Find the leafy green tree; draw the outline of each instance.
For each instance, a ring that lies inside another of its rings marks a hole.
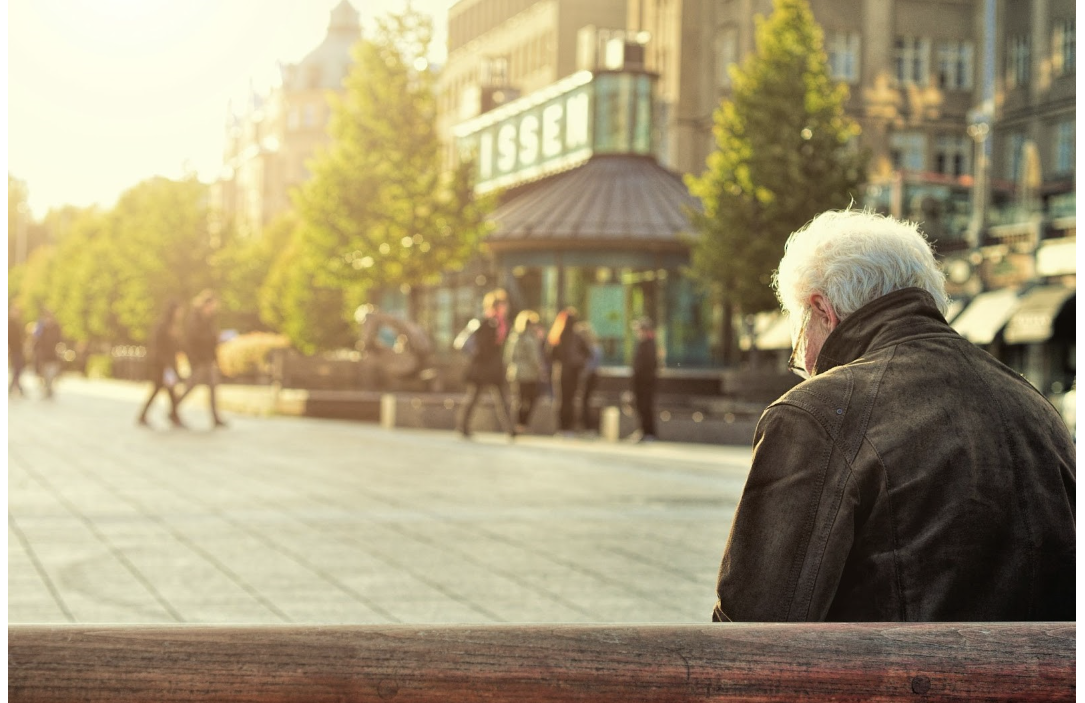
[[[55,276],[56,251],[54,246],[47,245],[38,248],[31,252],[25,264],[19,267],[20,286],[16,302],[22,308],[24,319],[31,320],[39,316],[43,308],[48,308],[50,304],[49,298]]]
[[[8,267],[9,271],[14,265],[24,262],[19,260],[27,254],[26,250],[21,250],[21,246],[25,246],[28,221],[30,215],[28,201],[29,194],[26,184],[8,173]],[[20,245],[20,236],[23,240]]]
[[[57,243],[52,286],[48,300],[66,337],[74,341],[117,343],[132,341],[133,335],[120,321],[116,312],[122,293],[119,283],[123,264],[120,258],[111,228],[111,215],[92,208],[79,212],[69,220],[67,234]]]
[[[282,297],[280,314],[290,323],[282,329],[298,344],[313,344],[323,333],[306,333],[305,305],[328,291],[339,291],[342,297],[341,314],[348,321],[354,308],[376,289],[435,281],[445,272],[458,269],[477,250],[488,203],[473,200],[469,164],[448,173],[442,170],[439,142],[434,127],[436,109],[433,74],[425,60],[432,34],[431,19],[409,7],[404,12],[379,19],[375,39],[360,41],[354,50],[355,65],[345,81],[345,94],[332,97],[331,145],[311,162],[312,178],[294,194],[300,222],[294,236],[295,261],[304,267],[288,273],[296,278],[300,269],[312,275],[307,291],[299,290]],[[289,298],[299,307],[288,307]]]
[[[733,93],[715,113],[713,131],[717,148],[707,158],[706,169],[700,176],[686,176],[686,184],[703,205],[703,212],[691,214],[696,233],[691,258],[694,275],[721,294],[725,310],[723,347],[729,362],[734,349],[732,315],[775,309],[776,301],[771,286],[771,274],[782,256],[787,237],[823,210],[847,207],[858,195],[865,177],[866,155],[853,146],[860,129],[843,111],[848,87],[831,81],[820,28],[815,21],[806,0],[775,0],[771,16],[757,18],[756,51],[731,72]]]
[[[259,238],[239,236],[233,228],[219,234],[223,245],[212,254],[210,261],[223,311],[219,316],[221,326],[235,328],[243,332],[266,329],[266,325],[261,322],[259,292],[270,271],[275,260],[288,243],[296,221],[292,212],[288,211],[271,222]]]
[[[187,303],[199,290],[216,286],[216,276],[210,260],[214,251],[210,234],[207,207],[207,186],[193,178],[177,181],[156,177],[138,184],[124,193],[110,214],[109,239],[116,253],[117,265],[114,271],[119,294],[113,305],[118,321],[138,340],[142,340],[168,299],[175,298]]]
[[[348,314],[349,304],[342,288],[319,283],[317,272],[322,262],[314,260],[293,238],[274,263],[260,292],[260,314],[263,321],[289,338],[292,344],[302,352],[310,354],[322,349],[331,349],[353,345],[354,337]]]

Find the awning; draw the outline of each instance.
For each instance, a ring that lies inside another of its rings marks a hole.
[[[792,346],[788,316],[780,312],[765,312],[754,315],[753,337],[743,332],[739,340],[740,348],[744,351],[749,350],[756,342],[756,348],[760,350],[790,350]]]
[[[1019,344],[1042,343],[1051,338],[1055,319],[1067,301],[1075,295],[1075,290],[1061,285],[1049,285],[1033,288],[1021,297],[1017,308],[1009,320],[1004,335],[1005,342],[1009,344]]]
[[[965,309],[950,323],[956,331],[971,342],[980,345],[990,344],[998,333],[1006,324],[1017,308],[1018,302],[1017,292],[1012,289],[1002,289],[978,294]]]
[[[682,239],[682,234],[692,232],[687,212],[699,208],[699,201],[691,195],[678,175],[662,167],[653,159],[638,156],[609,155],[594,157],[582,166],[509,191],[507,199],[489,217],[496,227],[486,240],[490,247],[503,250],[535,246],[563,247],[587,244],[619,246],[634,249],[661,246],[685,250],[689,244]]]

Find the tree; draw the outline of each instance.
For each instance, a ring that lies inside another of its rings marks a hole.
[[[219,234],[223,246],[212,254],[211,265],[214,271],[220,300],[226,313],[219,316],[220,324],[226,327],[234,327],[242,331],[250,331],[267,328],[260,313],[260,290],[280,253],[286,248],[296,227],[296,217],[292,211],[287,211],[272,220],[259,237],[238,236],[236,230],[228,228]]]
[[[132,341],[133,335],[121,322],[116,312],[118,302],[122,295],[121,283],[123,266],[111,227],[111,216],[94,208],[70,211],[65,233],[56,246],[53,281],[48,298],[49,304],[66,336],[74,341],[117,343]]]
[[[30,320],[38,317],[43,309],[49,307],[49,296],[55,276],[55,247],[48,245],[37,248],[31,252],[26,262],[18,267],[20,283],[19,291],[16,301],[23,311],[24,319]]]
[[[29,193],[26,184],[8,173],[8,207],[7,211],[8,231],[8,271],[16,264],[24,263],[27,255],[26,244],[27,227],[30,214],[28,202]]]
[[[293,345],[304,353],[313,353],[319,350],[352,346],[355,339],[348,313],[354,309],[347,301],[347,296],[342,288],[318,282],[317,272],[322,263],[313,259],[296,240],[292,240],[273,265],[260,293],[260,311],[262,320],[288,337]]]
[[[854,147],[853,140],[860,133],[857,125],[843,113],[848,87],[831,80],[820,27],[816,23],[806,0],[774,0],[774,12],[767,18],[757,17],[756,52],[747,57],[740,69],[731,68],[733,94],[715,112],[713,132],[717,148],[708,157],[703,174],[685,177],[691,193],[700,199],[704,211],[690,214],[698,238],[694,240],[691,259],[694,275],[721,293],[725,311],[723,348],[729,362],[734,345],[731,315],[775,309],[776,301],[771,286],[771,274],[782,256],[787,237],[823,210],[847,207],[858,195],[865,176],[866,155]]]
[[[214,249],[211,244],[207,207],[207,186],[193,178],[177,181],[155,176],[124,192],[110,214],[109,239],[116,252],[119,265],[115,270],[119,292],[114,309],[119,321],[138,340],[142,340],[169,298],[174,298],[186,302],[202,289],[216,286],[216,274],[210,263]]]
[[[485,204],[473,200],[469,163],[449,173],[442,170],[439,141],[434,129],[436,110],[434,76],[425,59],[432,33],[431,18],[409,8],[379,20],[375,40],[361,40],[352,53],[356,62],[345,82],[345,94],[332,97],[331,145],[311,162],[313,177],[294,194],[299,221],[294,240],[294,261],[312,275],[309,291],[295,291],[293,297],[298,304],[322,291],[340,291],[342,319],[349,320],[354,310],[375,289],[432,282],[444,272],[460,268],[477,247],[484,228]],[[284,329],[296,343],[309,344],[322,335],[306,333],[306,319],[291,319]],[[290,319],[302,313],[304,308],[290,309],[284,299],[281,314]]]

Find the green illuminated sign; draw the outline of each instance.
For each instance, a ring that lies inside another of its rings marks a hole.
[[[584,162],[594,153],[652,154],[651,116],[652,110],[651,92],[653,76],[642,73],[608,72],[596,74],[580,72],[535,93],[523,97],[457,126],[454,131],[463,149],[474,156],[477,164],[476,189],[483,192],[528,181]]]

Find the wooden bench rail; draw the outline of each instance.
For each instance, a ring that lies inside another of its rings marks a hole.
[[[318,703],[504,701],[511,703],[677,701],[1072,701],[1075,697],[1075,623],[876,624],[808,624],[392,626],[9,626],[8,654],[9,698],[17,703],[227,701]]]

